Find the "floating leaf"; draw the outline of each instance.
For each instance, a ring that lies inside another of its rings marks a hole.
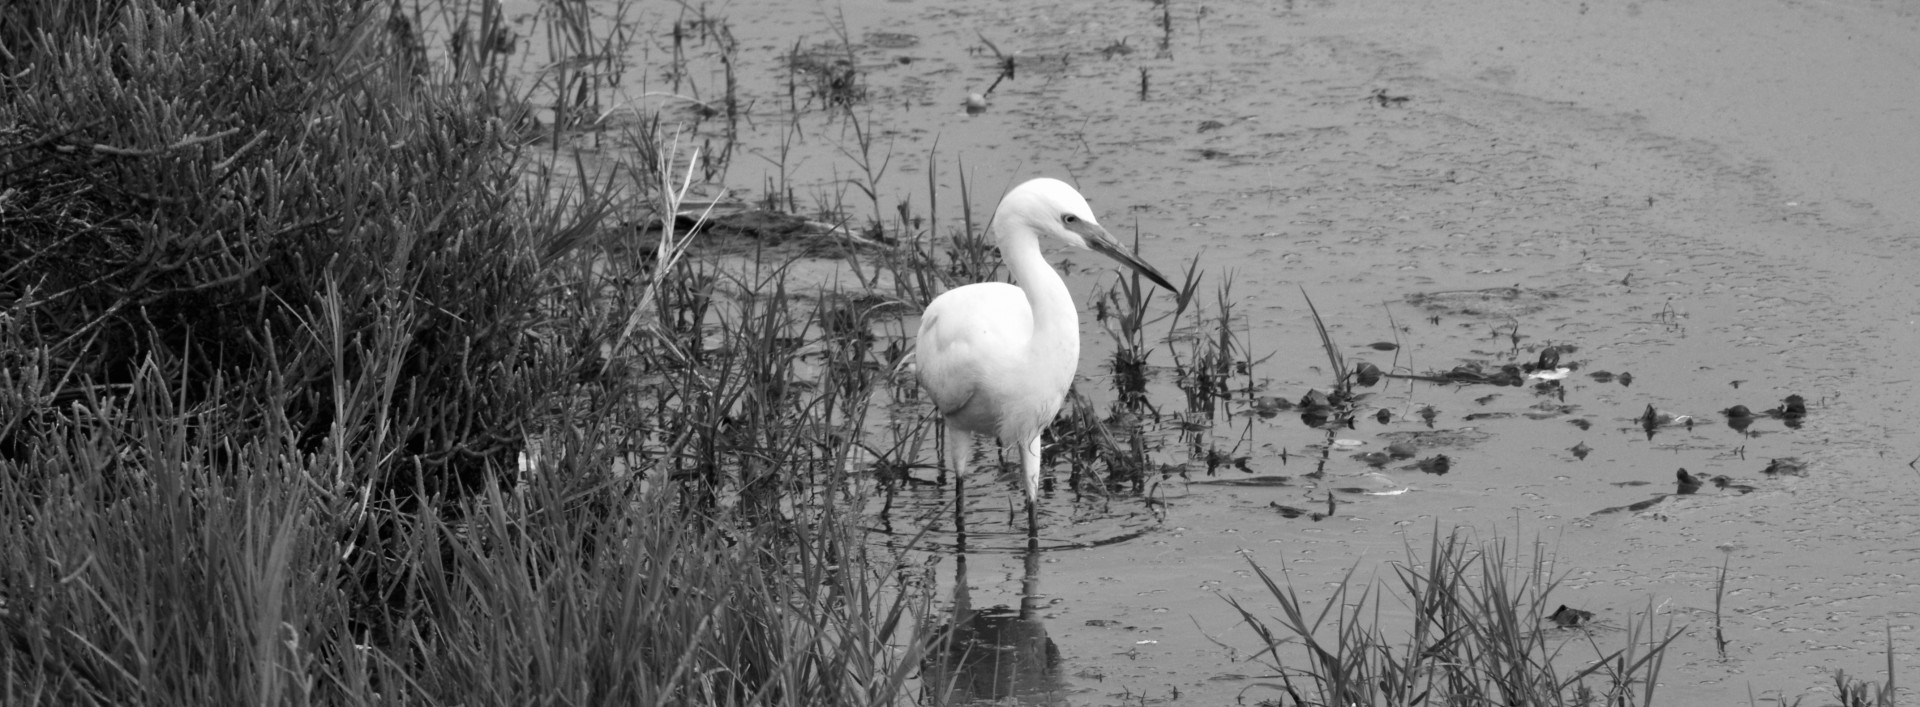
[[[1270,507],[1280,513],[1283,517],[1291,519],[1310,514],[1312,512],[1299,508],[1276,503],[1270,503]]]
[[[1734,492],[1740,494],[1745,494],[1756,490],[1754,486],[1733,483],[1733,479],[1724,475],[1716,475],[1711,479],[1715,486],[1720,489]]]
[[[1562,605],[1547,618],[1560,627],[1567,628],[1576,627],[1591,620],[1595,614],[1588,611],[1575,609]]]
[[[1695,494],[1703,484],[1702,480],[1692,475],[1685,468],[1681,468],[1676,472],[1677,485],[1677,493],[1682,495]]]
[[[1568,368],[1556,368],[1552,369],[1540,369],[1526,375],[1526,380],[1551,381],[1558,381],[1567,378],[1570,374],[1572,369]]]
[[[1444,454],[1440,454],[1420,461],[1415,465],[1419,470],[1426,473],[1438,475],[1443,475],[1449,472],[1451,467],[1451,459]]]
[[[1789,457],[1772,459],[1762,472],[1769,475],[1791,475],[1800,476],[1806,473],[1806,464],[1796,458]]]

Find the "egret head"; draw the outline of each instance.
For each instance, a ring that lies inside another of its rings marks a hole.
[[[1062,181],[1050,178],[1036,178],[1020,184],[1004,196],[994,218],[997,238],[1004,245],[1010,238],[1031,237],[1026,234],[1050,236],[1077,248],[1095,251],[1124,264],[1166,289],[1177,291],[1155,268],[1140,259],[1105,230],[1096,220],[1089,204],[1076,189]]]

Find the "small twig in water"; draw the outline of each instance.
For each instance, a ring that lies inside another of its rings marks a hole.
[[[1714,613],[1714,629],[1716,645],[1721,660],[1726,660],[1726,649],[1728,642],[1724,636],[1722,624],[1722,608],[1726,582],[1726,574],[1730,560],[1731,552],[1728,552],[1725,558],[1716,583],[1716,591]]]

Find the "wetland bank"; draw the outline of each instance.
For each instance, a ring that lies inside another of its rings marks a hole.
[[[534,120],[461,122],[463,140],[517,145],[537,181],[521,198],[609,199],[604,218],[524,218],[507,234],[594,257],[545,259],[506,245],[486,267],[530,268],[552,286],[513,295],[533,336],[491,354],[507,387],[454,405],[531,411],[460,427],[380,396],[383,384],[459,375],[339,353],[359,346],[424,363],[481,311],[391,285],[384,267],[442,277],[473,262],[381,260],[299,282],[270,350],[307,372],[305,393],[226,418],[214,395],[163,396],[115,419],[116,388],[22,383],[38,419],[106,433],[63,439],[68,456],[10,451],[6,625],[10,695],[187,695],[195,688],[166,677],[166,626],[224,626],[246,650],[192,648],[251,701],[517,701],[564,693],[582,701],[839,702],[1003,697],[1048,704],[1295,703],[1333,670],[1289,643],[1271,653],[1249,614],[1282,635],[1288,604],[1348,606],[1397,650],[1416,611],[1392,599],[1366,607],[1357,591],[1400,586],[1408,568],[1482,589],[1505,571],[1519,602],[1558,580],[1504,635],[1574,676],[1600,656],[1639,658],[1661,645],[1655,704],[1836,703],[1916,667],[1913,384],[1898,355],[1920,345],[1920,211],[1911,124],[1920,90],[1881,78],[1914,67],[1920,17],[1880,2],[1687,3],[1083,2],[1054,7],[926,0],[756,7],[588,3],[422,4],[383,28],[468,36],[418,48],[506,96],[530,86]],[[919,308],[945,287],[995,276],[994,258],[974,240],[1002,190],[1038,174],[1075,182],[1106,226],[1187,287],[1174,299],[1074,255],[1063,266],[1084,316],[1082,374],[1055,438],[1038,542],[1028,546],[1013,484],[976,469],[961,500],[935,471],[932,422],[903,365]],[[432,446],[447,429],[527,435],[529,480],[430,490],[456,511],[427,514],[385,470],[394,458],[495,472]],[[189,147],[208,166],[253,168],[291,127],[269,124],[260,143],[193,124],[97,160],[170,159]],[[315,407],[347,420],[210,455],[144,419],[235,426]],[[214,491],[119,477],[73,488],[20,483],[21,468],[84,468],[107,456],[200,480]],[[179,535],[184,560],[158,583],[140,538],[189,525],[232,528],[237,546]],[[365,232],[422,231],[450,258],[469,257],[473,234],[406,210]],[[165,598],[206,594],[242,608],[212,618],[168,615]],[[673,246],[709,201],[717,219],[684,257]],[[169,387],[137,365],[98,373],[112,385]],[[1341,372],[1364,362],[1389,375],[1340,396]],[[922,638],[950,629],[975,652],[943,656]],[[119,515],[49,522],[62,499]],[[266,497],[281,525],[214,501]],[[347,101],[305,114],[321,128],[358,115]],[[281,473],[227,478],[234,459]],[[1709,483],[1679,494],[1678,469]],[[753,241],[775,230],[808,245]]]

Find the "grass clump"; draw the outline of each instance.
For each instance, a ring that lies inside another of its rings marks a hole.
[[[1895,653],[1891,627],[1886,628],[1885,646],[1887,679],[1882,684],[1855,676],[1850,676],[1844,669],[1835,669],[1832,675],[1834,683],[1834,693],[1840,707],[1893,707],[1896,703],[1897,690]]]
[[[1626,625],[1621,648],[1606,650],[1577,611],[1559,623],[1549,595],[1558,582],[1547,559],[1536,554],[1530,559],[1511,554],[1502,541],[1471,547],[1457,532],[1443,536],[1436,530],[1424,562],[1395,565],[1397,582],[1356,587],[1350,572],[1319,611],[1314,612],[1291,586],[1277,581],[1255,563],[1254,567],[1283,614],[1268,621],[1237,599],[1227,598],[1266,644],[1258,655],[1279,673],[1280,683],[1265,685],[1283,694],[1265,705],[1651,705],[1667,646],[1680,632],[1655,626],[1651,609]],[[1563,651],[1572,642],[1592,645],[1595,657],[1578,667],[1568,666]],[[1306,657],[1299,663],[1282,658],[1282,648],[1296,641]],[[1404,638],[1385,627],[1388,618],[1408,623]],[[1383,606],[1383,596],[1393,596],[1398,607]]]
[[[576,418],[575,439],[550,448],[539,472],[513,496],[495,491],[461,502],[457,521],[426,511],[387,520],[384,544],[368,551],[386,570],[375,587],[387,597],[379,624],[370,624],[356,598],[364,578],[342,556],[356,552],[337,532],[340,509],[312,490],[313,463],[275,439],[235,443],[227,451],[246,473],[206,460],[205,448],[187,440],[162,378],[144,377],[125,403],[133,407],[36,458],[54,478],[41,484],[11,464],[0,483],[0,700],[8,704],[314,704],[437,703],[867,704],[892,702],[914,661],[914,650],[892,651],[917,605],[889,581],[886,558],[867,558],[859,536],[830,516],[812,524],[774,523],[767,532],[729,531],[679,512],[673,492],[609,482],[613,429],[605,422]],[[114,438],[136,483],[89,471],[102,450],[86,438]]]

